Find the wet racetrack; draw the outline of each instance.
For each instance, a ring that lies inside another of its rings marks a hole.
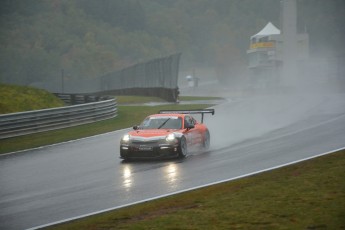
[[[216,107],[216,115],[205,118],[211,132],[211,150],[207,152],[197,152],[182,160],[131,162],[122,162],[118,154],[119,140],[126,130],[119,131],[75,141],[7,155],[0,156],[0,229],[25,229],[136,202],[233,178],[271,168],[345,147],[345,108],[343,95],[328,95],[317,99],[310,97],[274,100],[267,97],[234,101]]]

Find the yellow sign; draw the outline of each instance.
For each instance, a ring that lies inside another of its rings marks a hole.
[[[265,48],[273,48],[274,46],[274,42],[263,42],[259,43],[255,43],[250,45],[250,49]]]

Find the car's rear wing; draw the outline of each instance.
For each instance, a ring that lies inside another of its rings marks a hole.
[[[212,113],[210,114],[214,115],[215,111],[214,109],[195,109],[191,110],[161,110],[160,109],[159,114],[201,114],[201,123],[203,123],[204,114],[208,113]]]

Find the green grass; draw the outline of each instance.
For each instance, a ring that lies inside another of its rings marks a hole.
[[[166,101],[162,99],[157,97],[139,96],[130,96],[132,95],[126,96],[119,96],[115,95],[114,97],[116,97],[118,105],[119,104],[137,104],[141,103],[158,102],[164,102]]]
[[[345,229],[345,150],[286,167],[241,179],[204,188],[124,208],[50,227],[49,229],[154,229]]]
[[[166,101],[162,99],[157,97],[137,96],[120,96],[114,95],[114,97],[116,97],[118,104],[136,104],[140,103],[159,102],[164,102]],[[182,101],[188,101],[203,100],[207,101],[208,100],[220,100],[224,98],[218,97],[214,97],[194,96],[179,96],[179,100]]]
[[[188,101],[203,100],[221,100],[224,98],[218,97],[211,97],[195,96],[179,96],[179,100],[182,101]]]
[[[19,86],[3,84],[0,84],[0,114],[2,114],[18,112],[34,110],[64,106],[64,103],[60,99],[56,97],[52,94],[44,90],[30,87]]]
[[[93,123],[62,129],[33,134],[5,139],[0,139],[0,154],[16,151],[62,142],[99,134],[130,127],[138,124],[147,116],[151,114],[156,113],[160,110],[167,109],[193,109],[210,107],[212,105],[185,105],[171,104],[173,105],[155,106],[118,106],[118,116],[112,119],[110,119]]]

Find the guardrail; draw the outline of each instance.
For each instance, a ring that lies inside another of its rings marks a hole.
[[[18,136],[40,132],[57,129],[70,127],[106,119],[112,118],[117,116],[117,103],[115,98],[108,100],[71,106],[67,106],[59,108],[47,109],[16,113],[0,115],[0,139]]]

